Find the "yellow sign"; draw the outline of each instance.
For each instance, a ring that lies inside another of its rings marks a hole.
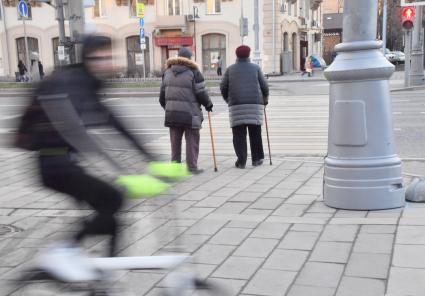
[[[143,2],[142,4],[140,0],[138,1],[137,2],[137,17],[140,18],[144,18],[145,12],[145,6]]]

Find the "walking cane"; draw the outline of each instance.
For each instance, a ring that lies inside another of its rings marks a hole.
[[[270,165],[272,165],[272,160],[271,151],[269,135],[268,123],[266,110],[266,106],[264,104],[264,111],[265,121],[267,137],[268,146],[270,162]]]
[[[212,112],[208,112],[209,125],[210,133],[212,148],[213,157],[214,165],[214,171],[216,172],[218,171],[217,166],[215,150],[214,138],[213,133],[211,120],[211,116],[210,113]]]

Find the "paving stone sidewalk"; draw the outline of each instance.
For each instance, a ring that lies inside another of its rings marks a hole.
[[[322,187],[323,164],[321,159],[275,159],[274,164],[240,170],[234,168],[234,159],[222,157],[219,161],[219,173],[213,173],[210,159],[202,159],[201,166],[207,169],[205,173],[175,185],[168,193],[149,200],[129,200],[120,215],[122,219],[122,240],[119,248],[121,255],[131,256],[158,255],[178,245],[195,258],[192,267],[199,275],[225,287],[231,295],[346,296],[425,295],[425,204],[408,204],[407,208],[372,212],[335,210],[324,205],[321,193]],[[33,296],[56,295],[86,295],[67,292],[60,286],[43,283],[18,289],[12,283],[28,260],[49,243],[69,237],[76,230],[77,220],[91,214],[90,208],[75,204],[67,197],[41,188],[36,177],[36,167],[31,154],[2,150],[0,154],[0,295],[29,295]],[[165,273],[158,271],[120,273],[120,284],[127,290],[120,295],[161,295],[165,288]],[[106,240],[100,237],[86,241],[85,246],[95,254],[104,249]],[[132,157],[121,154],[122,161],[132,160],[133,165],[137,166]]]

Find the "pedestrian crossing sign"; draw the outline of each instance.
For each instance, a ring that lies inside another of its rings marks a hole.
[[[143,4],[140,0],[138,1],[137,2],[137,17],[140,18],[144,18],[145,11],[145,7],[144,2]]]
[[[425,5],[425,1],[423,0],[401,0],[401,6],[423,6]]]

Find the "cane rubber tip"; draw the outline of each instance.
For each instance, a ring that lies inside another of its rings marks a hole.
[[[213,170],[216,172],[218,172],[218,169],[216,168]]]

